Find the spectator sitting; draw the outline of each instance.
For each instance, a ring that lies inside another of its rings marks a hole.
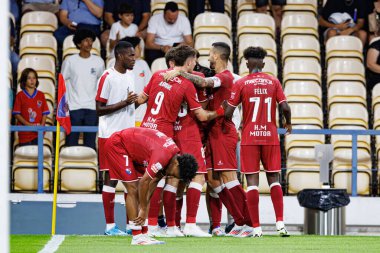
[[[276,27],[279,28],[281,27],[282,16],[283,6],[286,5],[286,0],[271,0],[271,2],[273,17],[275,21]],[[268,9],[269,1],[270,0],[256,0],[256,10],[258,13],[262,13],[266,14]]]
[[[145,60],[141,59],[141,55],[140,38],[138,37],[127,37],[121,40],[126,41],[132,44],[135,50],[135,64],[132,71],[134,75],[135,79],[135,94],[139,94],[143,91],[144,87],[148,84],[151,78],[152,74],[150,69],[148,65]],[[139,127],[142,121],[146,111],[146,104],[141,104],[135,111],[135,118],[136,126]]]
[[[138,31],[138,27],[136,24],[132,23],[134,18],[133,9],[130,5],[126,4],[121,4],[119,10],[119,16],[120,20],[112,24],[112,25],[109,38],[110,41],[109,46],[109,50],[113,52],[111,52],[111,56],[114,57],[114,53],[113,50],[118,41],[122,38],[127,37],[134,37]]]
[[[58,1],[54,0],[24,0],[23,2],[22,9],[22,13],[25,13],[31,11],[47,11],[56,14],[59,12],[59,5]]]
[[[366,25],[369,32],[369,36],[368,40],[371,44],[371,40],[375,38],[375,33],[377,32],[380,22],[380,0],[376,0],[372,1],[366,1],[366,18],[367,16]]]
[[[191,46],[193,46],[192,32],[189,20],[184,15],[179,15],[179,11],[177,3],[173,2],[167,2],[164,9],[164,14],[161,13],[153,15],[150,20],[148,26],[146,42],[146,51],[145,58],[149,65],[157,58],[164,57],[166,52],[171,48],[180,44],[185,44]]]
[[[97,126],[98,120],[96,112],[95,99],[97,87],[97,82],[104,70],[104,61],[98,56],[91,54],[92,45],[96,37],[92,30],[82,29],[81,30],[77,30],[73,38],[73,42],[80,51],[79,54],[75,54],[69,57],[63,62],[61,71],[67,85],[68,104],[69,104],[71,122],[73,126]],[[95,149],[96,133],[85,132],[84,135],[84,145]],[[79,132],[73,132],[66,137],[66,146],[78,146]]]
[[[376,40],[370,44],[369,47],[367,55],[367,76],[367,87],[369,91],[372,91],[372,89],[376,84],[380,83],[380,40]],[[375,35],[380,36],[380,28],[378,28],[377,34]]]
[[[190,0],[192,1],[188,1],[189,17],[191,24],[193,24],[194,20],[198,14],[206,12],[205,11],[205,0]],[[211,7],[211,12],[215,12],[224,13],[225,10],[224,3],[226,1],[222,0],[209,0],[209,3]]]
[[[20,60],[19,56],[15,51],[15,41],[16,33],[14,24],[12,20],[13,19],[9,19],[10,29],[10,46],[9,57],[12,67],[12,73],[14,81],[16,76],[17,76],[17,70],[18,64]],[[13,87],[13,84],[12,85]]]
[[[100,30],[101,18],[103,14],[103,0],[80,0],[76,1],[70,0],[62,0],[60,8],[59,16],[60,22],[64,25],[57,29],[54,33],[58,43],[61,47],[65,38],[70,35],[74,34],[75,30],[80,29],[88,29],[93,31],[97,36],[100,34]]]
[[[37,72],[31,68],[27,68],[23,70],[20,79],[20,86],[22,90],[17,93],[13,109],[13,114],[17,120],[17,125],[34,126],[45,126],[46,116],[50,113],[46,102],[44,93],[37,90],[39,84]],[[38,145],[38,136],[37,132],[18,132],[19,140],[19,146],[30,145]]]
[[[10,0],[9,5],[10,3],[9,9],[10,7],[10,12],[13,16],[15,20],[15,23],[17,23],[20,17],[20,13],[19,8],[17,1],[18,0]]]
[[[133,7],[134,13],[134,18],[133,23],[138,25],[138,31],[136,36],[141,37],[145,39],[146,35],[146,30],[150,16],[151,16],[150,9],[150,0],[107,0],[104,7],[105,9],[104,20],[108,27],[101,35],[101,44],[105,47],[108,40],[109,35],[110,31],[109,29],[115,22],[119,20],[119,8],[121,4],[128,4]]]
[[[365,12],[365,8],[360,1],[356,0],[328,0],[322,10],[321,16],[319,18],[319,24],[323,27],[327,28],[324,34],[325,36],[325,41],[334,36],[341,35],[353,35],[358,37],[362,42],[364,46],[366,42],[367,33],[362,29],[364,25]],[[344,18],[346,16],[348,18]],[[341,18],[345,19],[343,20]]]

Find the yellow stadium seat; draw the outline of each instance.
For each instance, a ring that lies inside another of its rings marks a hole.
[[[347,167],[348,165],[350,169],[333,169],[332,172],[332,180],[334,188],[347,189],[348,194],[352,194],[351,182],[352,172],[351,168],[351,164],[347,164]],[[364,167],[358,166],[357,183],[357,193],[360,195],[369,195],[370,193],[370,187],[372,178],[371,174],[371,170]]]
[[[319,13],[317,13],[318,9],[318,1],[316,0],[287,0],[286,3],[283,8],[283,13],[284,11],[285,15],[289,15],[291,13],[306,13],[310,12],[311,13],[315,16]]]
[[[79,53],[79,49],[77,49],[73,41],[73,39],[74,35],[70,35],[66,37],[63,43],[63,56],[62,54],[63,60],[68,56],[70,55]],[[92,46],[91,53],[100,56],[101,54],[101,49],[100,42],[98,38],[96,38]]]
[[[380,85],[378,84],[376,84],[373,89],[372,92],[372,109],[375,110],[375,108],[380,102]]]
[[[360,104],[336,104],[331,105],[329,113],[329,128],[334,128],[340,126],[356,126],[363,127],[368,130],[368,112],[366,107]]]
[[[298,58],[311,58],[316,59],[319,63],[320,59],[320,46],[319,42],[316,38],[309,36],[288,36],[284,38],[282,46],[282,60],[285,65],[287,60]]]
[[[352,81],[346,81],[344,82],[331,82],[329,87],[328,90],[328,105],[330,106],[335,103],[359,103],[365,106],[367,105],[366,96],[367,98],[367,94],[366,88],[361,84],[363,83]]]
[[[274,19],[269,15],[260,13],[248,13],[239,17],[238,22],[237,29],[237,33],[238,39],[244,34],[261,34],[261,35],[265,34],[270,36],[275,39],[276,32]]]
[[[288,105],[290,105],[292,113],[292,124],[295,125],[312,125],[317,126],[322,128],[323,126],[323,113],[321,108],[319,105],[312,103],[291,103]]]
[[[208,60],[208,56],[202,56],[198,58],[197,62],[202,66],[209,68],[210,66],[210,62]],[[231,62],[232,61],[228,61],[227,69],[233,73],[233,66]]]
[[[32,68],[37,71],[39,80],[41,83],[42,81],[41,79],[45,78],[50,79],[54,84],[55,82],[56,66],[54,61],[51,57],[42,55],[37,56],[37,55],[33,56],[27,55],[23,57],[22,57],[19,63],[18,68],[18,77],[19,79],[22,72],[25,68]]]
[[[277,60],[277,49],[276,44],[273,38],[270,37],[265,35],[264,36],[248,34],[247,35],[243,35],[239,38],[238,53],[238,63],[239,61],[240,63],[243,58],[243,53],[245,49],[251,46],[256,47],[260,47],[264,48],[267,52],[267,56],[273,58],[276,62]]]
[[[319,104],[317,105],[322,106],[322,90],[320,86],[316,82],[304,81],[288,81],[284,89],[284,92],[286,96],[289,103],[295,102],[314,103]]]
[[[97,190],[97,185],[98,175],[97,171],[98,163],[97,155],[96,151],[91,148],[83,146],[73,146],[62,148],[60,152],[59,168],[60,188],[63,191],[93,191],[93,192]]]
[[[296,14],[292,15],[287,15],[283,17],[281,25],[281,39],[283,40],[285,36],[293,35],[302,36],[312,36],[318,39],[319,38],[318,27],[318,22],[315,16],[306,14]]]
[[[363,63],[360,62],[356,60],[350,59],[331,59],[329,62],[327,70],[327,85],[330,85],[331,82],[336,81],[357,81],[363,83],[363,85],[366,85],[365,74],[365,69]]]
[[[151,66],[151,70],[153,74],[154,73],[158,71],[158,70],[162,70],[167,69],[167,67],[166,62],[164,57],[160,57],[162,58],[158,58],[154,60]]]
[[[166,3],[172,1],[170,0],[152,0],[150,1],[151,11],[152,15],[159,13],[162,13],[165,7]],[[187,16],[188,16],[188,9],[187,0],[178,0],[174,1],[178,4],[179,11],[183,14]]]
[[[200,56],[208,56],[213,43],[218,42],[224,42],[228,44],[230,46],[231,50],[231,55],[230,55],[232,58],[233,48],[232,40],[225,35],[221,34],[215,34],[209,35],[205,34],[201,34],[199,35],[198,35],[195,41],[195,45],[194,48],[199,51]]]
[[[220,13],[212,12],[207,12],[197,15],[194,21],[194,30],[193,35],[195,39],[199,34],[224,34],[230,37],[232,29],[230,28],[232,27],[231,23],[231,19],[228,15]]]
[[[292,149],[313,148],[317,145],[324,144],[325,142],[325,137],[324,135],[312,134],[290,134],[285,137],[285,149],[288,153]],[[295,125],[293,129],[321,129],[320,127],[313,125]]]
[[[30,145],[26,146],[17,147],[14,153],[13,163],[12,170],[12,190],[36,191],[38,187],[38,145]],[[48,147],[43,147],[43,158],[44,156],[43,165],[44,169],[43,178],[43,188],[45,191],[50,189],[50,182],[52,173],[51,164],[52,166],[51,152]]]
[[[47,32],[53,33],[58,27],[58,21],[56,15],[50,12],[44,11],[31,11],[33,12],[28,12],[23,15],[21,19],[21,25],[20,36],[22,37],[24,33]]]
[[[19,45],[20,53],[20,57],[23,57],[25,55],[48,55],[52,56],[55,61],[57,57],[57,43],[55,38],[52,34],[46,33],[28,33],[23,36],[20,41],[20,47]]]
[[[286,174],[287,190],[288,194],[296,194],[300,191],[304,189],[309,189],[311,188],[316,189],[321,188],[319,169],[319,165],[315,166],[311,166],[311,168],[288,168],[286,172]]]
[[[286,87],[288,81],[295,81],[293,80],[302,81],[313,81],[319,83],[317,84],[321,84],[321,74],[322,72],[320,64],[314,60],[310,59],[303,58],[300,58],[296,59],[288,60],[285,65],[283,69],[283,83]]]
[[[272,59],[274,58],[267,57],[264,59],[265,65],[262,71],[263,72],[273,76],[277,77],[278,71],[276,62]],[[239,75],[241,76],[245,76],[249,74],[249,71],[246,65],[246,62],[243,58],[239,66]]]
[[[328,63],[330,59],[337,58],[351,58],[359,60],[361,62],[363,62],[363,47],[362,43],[360,39],[354,36],[344,36],[340,35],[342,36],[335,36],[330,38],[326,43],[326,60]]]

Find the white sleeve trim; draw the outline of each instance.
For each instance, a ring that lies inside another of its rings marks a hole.
[[[213,80],[214,84],[213,85],[214,88],[217,88],[221,86],[221,80],[217,77],[208,77]]]
[[[191,111],[196,110],[202,108],[201,106],[194,108],[190,108]]]
[[[286,102],[286,100],[283,100],[278,103],[279,104],[280,104],[284,102]]]
[[[233,105],[227,101],[227,104],[231,106],[236,108],[238,106]]]

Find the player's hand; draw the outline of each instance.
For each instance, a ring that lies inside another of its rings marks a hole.
[[[292,125],[290,124],[285,123],[284,126],[284,127],[286,130],[286,134],[285,135],[291,134],[292,130]]]
[[[143,226],[147,217],[147,213],[146,210],[140,209],[138,215],[138,217],[132,221],[134,222],[136,226]]]
[[[180,71],[178,70],[173,70],[166,72],[164,75],[164,81],[167,82],[172,79],[180,75]]]
[[[125,100],[123,101],[125,102],[127,106],[131,104],[135,103],[136,99],[137,101],[138,95],[134,93],[132,91],[128,93],[128,98]]]

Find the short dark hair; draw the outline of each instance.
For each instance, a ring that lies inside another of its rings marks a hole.
[[[250,58],[260,59],[262,60],[266,57],[267,53],[267,51],[261,47],[251,47],[253,46],[246,48],[243,53],[244,58],[247,60]]]
[[[191,57],[195,57],[196,55],[196,51],[192,47],[185,45],[179,45],[181,46],[177,46],[173,53],[174,57],[173,59],[175,63],[176,66],[183,66],[188,58]]]
[[[35,75],[37,81],[36,82],[36,86],[37,88],[39,84],[38,77],[38,73],[32,68],[26,68],[22,71],[19,81],[21,89],[25,89],[25,87],[29,73],[33,72]]]
[[[132,44],[132,45],[135,49],[136,46],[140,44],[141,38],[135,36],[133,37],[128,37],[128,36],[123,38],[119,41],[124,41],[129,43]]]
[[[167,2],[165,6],[164,11],[165,13],[168,10],[172,11],[170,12],[175,12],[179,10],[178,5],[176,2],[170,1],[171,2]]]
[[[170,49],[166,52],[165,57],[166,64],[168,68],[170,67],[169,62],[174,60],[175,49],[177,48],[174,47]]]
[[[134,48],[132,44],[128,42],[124,41],[119,41],[116,45],[114,49],[115,58],[118,58],[118,55],[122,53],[122,51],[123,51],[129,48]]]
[[[222,60],[227,61],[228,61],[229,58],[231,53],[231,49],[229,45],[227,43],[223,42],[216,42],[212,44],[212,47],[216,49],[220,55]]]
[[[180,178],[183,182],[188,183],[194,178],[197,172],[198,168],[198,164],[196,160],[193,155],[187,154],[182,154],[184,155],[179,155],[177,156],[177,160],[179,164],[179,174]]]
[[[87,38],[91,38],[93,42],[94,40],[95,42],[96,37],[95,33],[91,30],[82,28],[77,30],[76,31],[73,38],[73,42],[78,49],[79,49],[79,46],[78,46],[83,40]]]
[[[119,9],[118,13],[121,15],[126,13],[128,14],[132,13],[133,15],[134,11],[134,10],[132,6],[126,3],[121,3],[119,7]]]

